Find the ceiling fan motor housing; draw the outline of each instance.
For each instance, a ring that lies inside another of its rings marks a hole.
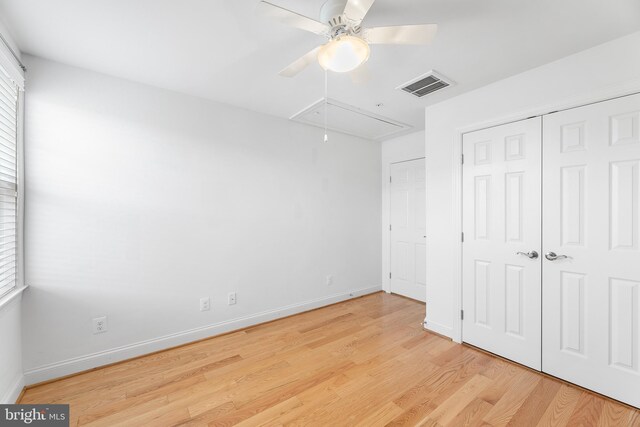
[[[333,22],[342,15],[346,5],[347,0],[328,0],[321,6],[320,13],[320,22],[326,23],[331,26],[333,26]]]
[[[334,39],[344,35],[360,36],[361,28],[358,23],[349,19],[344,13],[347,0],[328,0],[322,5],[320,12],[320,21],[328,24],[330,29],[327,33],[327,37],[330,39]]]

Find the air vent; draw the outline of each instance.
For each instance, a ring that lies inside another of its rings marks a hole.
[[[396,88],[418,97],[422,97],[436,91],[453,85],[454,83],[450,80],[432,70],[427,73],[409,81],[409,82],[403,84]]]

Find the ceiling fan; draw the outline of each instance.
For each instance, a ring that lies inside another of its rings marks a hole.
[[[362,22],[375,0],[328,0],[321,6],[319,21],[307,17],[265,1],[261,1],[258,6],[258,12],[265,16],[276,20],[287,25],[323,36],[327,41],[304,55],[279,72],[282,77],[293,77],[317,60],[324,69],[341,73],[353,71],[369,59],[371,44],[399,44],[418,45],[427,44],[436,36],[437,24],[427,24],[392,26],[368,28],[361,27]]]

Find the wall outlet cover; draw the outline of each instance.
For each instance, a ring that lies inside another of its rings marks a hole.
[[[237,297],[235,292],[232,292],[228,294],[228,305],[235,305],[237,301]]]
[[[97,334],[107,332],[108,330],[108,324],[106,315],[101,317],[93,318],[92,321],[92,326],[93,334]]]
[[[200,298],[200,311],[209,311],[210,309],[210,298],[208,297],[202,297],[204,298]]]

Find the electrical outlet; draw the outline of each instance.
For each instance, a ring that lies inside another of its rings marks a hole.
[[[237,301],[236,293],[234,292],[232,292],[228,294],[228,305],[235,305]]]
[[[200,311],[209,311],[210,309],[210,298],[208,297],[204,297],[200,299]]]
[[[326,284],[327,286],[331,286],[333,283],[333,276],[331,275],[327,275],[326,278]]]
[[[107,316],[103,316],[101,317],[93,318],[92,322],[93,326],[93,334],[97,334],[107,332],[108,330]]]

